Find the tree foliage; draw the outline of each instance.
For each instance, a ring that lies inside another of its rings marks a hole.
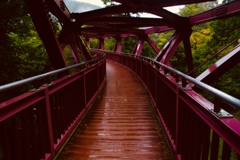
[[[190,38],[195,68],[196,67],[204,62],[218,52],[227,45],[234,40],[240,37],[240,16],[236,16],[230,18],[222,19],[197,25],[193,27],[193,32]],[[239,64],[219,78],[213,83],[211,85],[217,88],[238,98],[240,98],[240,93],[239,86],[240,82],[238,77],[239,75]],[[209,3],[203,3],[200,5],[187,5],[180,10],[180,15],[183,16],[194,15],[205,10],[212,9],[210,8],[215,7],[216,4],[209,5]],[[211,65],[223,56],[230,52],[232,48],[240,42],[236,41],[236,42],[222,52],[216,57],[211,60],[205,64],[199,69],[196,71],[197,75],[201,73]],[[228,0],[226,0],[222,2],[224,3],[231,2]]]
[[[104,49],[107,50],[112,51],[114,48],[116,43],[116,39],[112,38],[108,38],[110,39],[105,39],[104,44]]]
[[[215,7],[218,5],[218,2],[204,2],[206,3],[201,3],[195,4],[185,5],[185,7],[181,8],[180,7],[179,15],[182,16],[187,17],[185,16],[189,16],[196,15],[197,14],[205,11]]]
[[[0,2],[0,19],[1,17],[0,26],[0,62],[0,75],[1,73],[0,81],[0,85],[1,85],[19,80],[46,72],[49,65],[48,57],[46,53],[45,49],[35,29],[31,19],[26,10],[24,4],[23,0],[5,0]],[[13,96],[22,90],[20,89],[10,93],[9,94]],[[38,81],[34,84],[34,86],[39,86]]]

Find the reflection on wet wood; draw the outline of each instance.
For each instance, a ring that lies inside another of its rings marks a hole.
[[[95,103],[90,111],[69,141],[57,159],[62,160],[103,159],[156,159],[169,160],[171,156],[163,135],[151,107],[147,96],[140,83],[137,78],[133,76],[131,72],[124,68],[108,60],[107,65],[107,83],[101,96]]]

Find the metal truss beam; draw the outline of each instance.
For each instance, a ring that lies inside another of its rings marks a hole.
[[[116,38],[116,43],[114,47],[114,51],[118,52],[119,54],[121,52],[122,48],[122,37],[116,37],[115,40]]]
[[[198,80],[209,84],[217,79],[222,75],[228,71],[240,62],[240,45],[238,45],[230,52],[215,63],[206,70],[196,78]]]
[[[172,6],[188,4],[199,3],[210,1],[208,0],[180,0],[182,1],[178,0],[151,0],[145,1],[147,0],[130,0],[132,1],[128,0],[113,0],[111,1],[115,1],[128,6],[135,7],[135,8],[139,7],[139,4],[141,4],[141,6],[147,5],[150,6],[148,5],[154,6],[152,5],[157,6],[165,7]]]
[[[189,17],[190,24],[192,24],[192,25],[205,22],[228,17],[235,15],[239,15],[240,13],[240,0],[238,0],[225,4],[221,5],[215,8],[205,12]]]
[[[148,42],[149,46],[153,47],[152,48],[156,53],[157,55],[160,51],[154,43],[149,37],[146,37],[146,42]]]
[[[71,18],[73,21],[77,21],[82,22],[83,20],[83,22],[90,19],[98,18],[102,17],[115,15],[123,13],[131,13],[129,12],[136,13],[141,11],[141,10],[129,7],[127,6],[120,5],[116,6],[100,9],[92,11],[90,11],[82,13],[73,13],[71,14]]]
[[[156,27],[151,27],[147,29],[145,29],[144,33],[146,34],[159,33],[171,30],[172,30],[174,29],[167,26],[158,26]]]
[[[104,38],[99,38],[98,50],[99,49],[104,50]]]
[[[143,47],[145,39],[143,38],[139,39],[139,40],[134,47],[133,52],[132,50],[132,54],[139,55],[141,54]]]
[[[59,42],[58,41],[52,25],[51,24],[51,20],[48,16],[49,12],[48,13],[48,9],[45,5],[41,0],[34,0],[36,1],[29,0],[25,0],[26,5],[31,16],[34,24],[40,37],[41,38],[46,49],[50,60],[54,68],[57,69],[62,68],[67,66],[67,64],[64,58],[63,52]]]
[[[49,9],[51,13],[55,15],[61,22],[65,23],[69,23],[70,21],[70,12],[66,6],[63,0],[46,0],[46,4],[48,4]]]

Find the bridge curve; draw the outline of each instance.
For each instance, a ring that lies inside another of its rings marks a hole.
[[[53,73],[57,73],[58,78],[39,88],[0,103],[0,151],[0,158],[7,159],[52,159],[87,111],[103,86],[106,74],[105,58],[97,51],[90,51],[85,41],[89,38],[98,38],[100,43],[98,49],[104,49],[104,38],[116,38],[114,54],[105,51],[108,58],[126,66],[136,74],[143,83],[149,93],[158,117],[161,121],[169,142],[177,159],[240,159],[240,138],[239,121],[226,112],[222,112],[220,103],[223,101],[232,106],[239,108],[239,100],[221,92],[198,80],[208,83],[217,79],[239,62],[240,45],[236,46],[231,52],[217,62],[199,77],[194,79],[194,68],[189,37],[192,32],[191,26],[207,21],[229,17],[240,14],[240,1],[236,0],[200,14],[188,17],[182,17],[165,10],[164,7],[180,4],[188,4],[204,2],[207,0],[187,0],[179,1],[175,0],[169,1],[165,0],[161,1],[155,0],[142,1],[130,0],[116,0],[120,5],[83,13],[70,13],[62,0],[25,0],[31,16],[39,35],[43,41],[54,69],[60,69]],[[192,77],[187,76],[171,68],[170,60],[181,42],[183,42],[188,71]],[[148,36],[148,34],[162,32],[173,29],[174,33],[162,49],[158,48]],[[130,54],[121,54],[122,37],[138,36],[138,41]],[[115,14],[145,12],[154,14],[162,18],[156,19],[151,19],[131,17],[114,17]],[[0,87],[0,92],[22,85],[30,83],[35,80],[50,76],[46,74]],[[156,53],[156,57],[152,59],[141,57],[143,45],[145,41],[151,46]],[[64,50],[66,46],[70,46],[72,58],[77,65],[73,67],[76,72],[71,71],[64,56]],[[63,28],[58,36],[51,21],[51,15],[55,15],[61,24]],[[217,99],[213,102],[209,101],[196,91],[196,87],[209,92]],[[84,62],[80,63],[80,57],[83,57]],[[76,107],[76,103],[82,107]]]
[[[89,112],[68,142],[61,153],[57,158],[59,160],[75,159],[79,158],[84,159],[160,159],[169,160],[173,159],[170,149],[167,143],[162,130],[157,119],[153,106],[151,106],[150,101],[140,81],[127,69],[111,61],[107,61],[107,80],[106,85],[98,99],[94,104]]]

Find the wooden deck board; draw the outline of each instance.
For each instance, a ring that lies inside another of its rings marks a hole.
[[[80,124],[76,131],[60,154],[57,159],[61,160],[104,159],[104,160],[109,159],[113,160],[116,159],[151,159],[170,160],[171,156],[165,140],[160,128],[150,106],[149,100],[138,79],[132,75],[132,73],[125,68],[110,61],[107,61],[107,83],[101,96],[92,107],[82,124]]]

